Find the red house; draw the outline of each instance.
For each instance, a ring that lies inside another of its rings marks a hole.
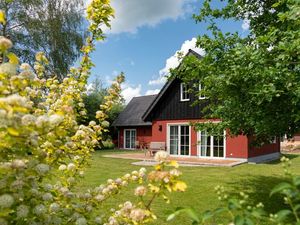
[[[272,160],[280,157],[280,142],[279,138],[275,138],[274,142],[258,148],[250,146],[251,139],[246,136],[229,137],[227,129],[218,135],[212,136],[208,135],[206,131],[197,131],[191,126],[191,122],[199,122],[201,123],[209,121],[203,118],[202,108],[209,103],[204,96],[196,96],[188,91],[189,87],[176,78],[167,82],[158,95],[154,95],[138,97],[133,98],[124,110],[112,124],[118,128],[118,147],[121,149],[134,149],[139,145],[148,144],[151,142],[165,142],[168,153],[173,156],[186,157],[221,158],[222,159],[239,159],[251,162],[258,162]],[[192,103],[200,98],[200,103],[192,106]],[[190,50],[188,54],[194,54],[199,57],[194,51]],[[213,119],[216,123],[221,120]]]

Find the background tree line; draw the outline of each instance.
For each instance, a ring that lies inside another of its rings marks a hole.
[[[84,16],[85,5],[83,0],[0,0],[0,7],[4,12],[6,16],[6,23],[0,27],[0,35],[11,39],[14,44],[12,51],[19,55],[22,62],[26,62],[33,66],[36,52],[43,51],[49,62],[47,69],[47,73],[44,74],[45,78],[56,77],[61,81],[67,76],[70,66],[74,65],[81,54],[81,49],[84,43],[85,38],[88,34],[86,20]],[[91,88],[83,99],[87,113],[86,117],[82,118],[82,122],[86,124],[90,121],[95,121],[95,114],[99,107],[104,102],[104,98],[107,94],[107,88],[103,87],[100,78],[96,78],[94,82],[91,84]],[[108,122],[111,124],[123,108],[123,104],[113,106],[109,114]],[[109,132],[104,139],[111,139],[115,134],[115,129],[109,126]]]

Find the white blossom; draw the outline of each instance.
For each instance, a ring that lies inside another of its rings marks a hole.
[[[17,207],[17,217],[20,218],[26,218],[28,215],[29,211],[29,207],[25,205],[21,205]]]
[[[23,116],[21,121],[24,126],[26,126],[34,124],[36,120],[36,117],[30,114],[27,114]]]
[[[110,123],[107,121],[103,121],[101,124],[102,126],[106,128],[107,127],[109,127]]]
[[[130,218],[135,221],[138,222],[142,221],[145,217],[145,213],[144,210],[140,209],[133,209],[130,214]]]
[[[71,163],[69,163],[67,167],[68,170],[71,171],[75,170],[76,168],[75,164]]]
[[[41,127],[45,126],[46,123],[48,123],[48,117],[44,115],[43,116],[39,116],[36,121],[36,126],[39,128],[43,128]]]
[[[60,165],[58,169],[61,171],[63,171],[67,169],[67,166],[63,164],[61,165]]]
[[[10,208],[14,203],[14,199],[11,195],[7,194],[4,194],[0,196],[0,208]]]
[[[44,201],[51,201],[53,198],[52,194],[50,193],[45,193],[42,197]]]
[[[3,36],[1,36],[0,39],[0,48],[1,50],[5,50],[10,49],[13,45],[10,39],[7,38]]]
[[[55,212],[59,211],[60,207],[59,204],[55,203],[52,203],[49,208],[51,210],[49,211]]]
[[[4,63],[0,65],[0,74],[6,74],[12,76],[16,74],[16,65],[9,63]]]
[[[45,175],[49,170],[50,169],[49,165],[45,164],[38,164],[35,169],[37,173],[41,175]]]
[[[100,194],[95,196],[95,200],[99,201],[100,202],[104,200],[105,198],[105,196]]]
[[[54,127],[58,125],[63,121],[64,117],[62,116],[60,116],[56,114],[52,115],[51,115],[48,120],[51,126],[52,125]]]
[[[36,215],[43,215],[46,211],[46,207],[42,204],[40,204],[34,207],[34,210],[33,210]]]
[[[143,186],[138,186],[135,190],[134,194],[137,196],[145,196],[147,191],[147,189]]]
[[[31,66],[27,63],[23,63],[20,65],[20,69],[23,70],[30,70],[31,68]]]
[[[83,217],[79,218],[78,218],[75,223],[77,225],[86,225],[87,223],[86,219]]]
[[[158,151],[155,155],[154,159],[158,162],[162,162],[166,161],[166,160],[168,157],[168,153],[165,151]]]
[[[11,164],[11,167],[15,169],[23,169],[27,166],[26,165],[24,161],[19,159],[15,159],[17,160],[13,160]]]
[[[102,218],[100,217],[96,217],[95,219],[95,223],[98,224],[102,224]]]
[[[94,121],[90,121],[89,124],[91,126],[95,126],[96,124],[96,122]]]

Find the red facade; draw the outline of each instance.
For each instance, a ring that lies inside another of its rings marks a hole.
[[[121,127],[118,132],[118,145],[117,143],[118,148],[123,149],[125,148],[124,143],[124,131],[128,129],[131,130],[133,129],[136,130],[136,138],[135,140],[139,142],[139,145],[149,144],[152,140],[152,127],[150,126],[139,126],[135,127]]]
[[[225,158],[239,158],[246,159],[274,153],[280,153],[280,140],[276,138],[276,143],[272,144],[265,145],[259,148],[251,147],[251,140],[245,136],[241,135],[235,137],[231,137],[226,131],[225,150]],[[168,137],[167,136],[167,125],[174,124],[181,124],[195,122],[205,122],[205,120],[162,120],[158,121],[153,121],[152,130],[152,141],[157,142],[167,142]],[[198,156],[199,154],[197,148],[199,141],[197,136],[197,132],[192,127],[191,132],[191,144],[190,146],[191,156]],[[217,122],[219,120],[213,120]]]
[[[157,120],[152,122],[152,126],[128,127],[123,127],[119,129],[118,146],[119,148],[124,149],[124,131],[129,129],[130,130],[136,130],[136,140],[139,144],[144,145],[148,145],[152,142],[164,142],[169,146],[168,139],[168,125],[185,124],[189,124],[192,122],[205,122],[205,120],[197,120]],[[221,158],[247,159],[280,152],[280,140],[276,138],[276,142],[272,144],[265,145],[259,148],[255,147],[251,147],[251,138],[241,135],[234,137],[230,137],[227,130],[225,141],[225,157]],[[190,157],[199,157],[198,143],[199,145],[199,137],[196,130],[191,126],[190,141]],[[213,120],[216,122],[219,120]]]

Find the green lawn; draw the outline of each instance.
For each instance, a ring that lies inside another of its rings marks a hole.
[[[153,208],[159,218],[154,224],[167,224],[165,220],[168,214],[174,210],[177,206],[189,207],[193,207],[197,210],[202,211],[218,207],[219,202],[213,188],[218,185],[222,185],[231,193],[238,193],[241,191],[247,192],[250,196],[251,201],[256,202],[263,201],[268,212],[275,212],[282,204],[280,196],[269,197],[269,193],[272,188],[276,184],[284,179],[282,166],[278,161],[268,164],[244,164],[233,168],[221,167],[182,167],[180,168],[183,173],[183,180],[187,183],[188,187],[187,191],[183,193],[176,193],[171,195],[171,203],[167,205],[159,200],[153,206]],[[105,158],[101,156],[104,154],[109,154],[109,151],[99,151],[94,153],[91,167],[87,170],[85,180],[80,184],[82,188],[93,187],[105,182],[110,178],[116,178],[121,176],[128,172],[139,169],[139,167],[131,165],[132,160]],[[118,199],[113,199],[104,207],[112,207],[116,208],[118,204],[128,200],[134,200],[135,196],[132,194],[132,190],[124,191]],[[289,155],[293,164],[292,168],[295,173],[300,173],[300,157],[293,155]],[[188,218],[182,216],[168,224],[179,224],[177,225],[191,224]]]

